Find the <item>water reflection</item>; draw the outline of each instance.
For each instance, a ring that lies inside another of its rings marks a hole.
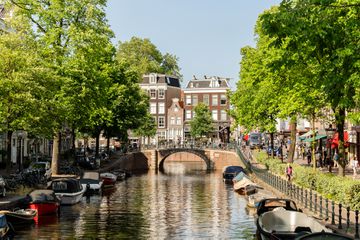
[[[180,163],[185,165],[181,166],[176,162],[164,165],[165,172],[157,174],[151,172],[133,176],[126,181],[117,183],[116,188],[111,192],[106,192],[104,196],[92,196],[88,198],[84,197],[81,203],[74,206],[62,207],[62,214],[53,220],[44,220],[45,225],[41,224],[42,218],[33,228],[20,231],[15,239],[122,239],[127,238],[138,239],[252,239],[255,232],[254,218],[245,211],[246,199],[233,192],[232,187],[223,183],[220,172],[206,173],[206,165],[202,162]]]

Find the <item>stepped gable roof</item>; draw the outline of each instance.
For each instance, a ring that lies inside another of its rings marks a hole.
[[[189,81],[186,87],[187,88],[230,88],[228,81],[229,81],[229,78],[225,78],[213,76],[211,77],[204,76],[204,78],[198,79],[194,76],[192,80]]]

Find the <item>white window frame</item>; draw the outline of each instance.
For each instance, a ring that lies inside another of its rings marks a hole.
[[[158,114],[165,114],[165,103],[161,102],[159,102],[158,105]]]
[[[159,90],[158,88],[158,98],[161,99],[165,99],[165,89],[160,88]]]
[[[227,103],[227,98],[225,94],[222,94],[220,97],[220,105],[226,105]],[[223,99],[225,102],[226,103],[222,103]]]
[[[165,128],[165,117],[163,116],[158,116],[158,128]],[[160,123],[164,122],[163,123],[163,124]]]
[[[156,99],[156,89],[150,89],[149,91],[150,93],[149,92],[150,99]]]
[[[186,110],[186,119],[191,119],[192,114],[191,116],[191,110]]]
[[[203,103],[208,106],[209,106],[210,102],[210,98],[209,94],[204,94],[203,97]],[[207,99],[207,101],[204,100]]]
[[[191,100],[192,102],[191,95],[186,95],[186,105],[190,105],[192,104]]]
[[[182,122],[181,117],[177,117],[176,120],[176,125],[182,125]]]
[[[149,77],[149,83],[152,84],[156,84],[156,80],[157,76],[154,74],[150,74]]]
[[[214,121],[218,121],[218,110],[212,110],[212,118]]]
[[[157,103],[155,102],[151,102],[150,105],[150,113],[153,114],[157,114]]]
[[[218,96],[219,95],[216,94],[212,95],[211,99],[212,97],[212,106],[218,106],[219,102],[218,100]]]
[[[227,112],[225,110],[221,110],[220,117],[220,118],[222,121],[226,121],[227,119]]]
[[[192,95],[192,102],[193,106],[196,106],[198,103],[198,95]]]
[[[171,125],[175,125],[175,117],[173,116],[171,117],[170,118],[170,123]]]

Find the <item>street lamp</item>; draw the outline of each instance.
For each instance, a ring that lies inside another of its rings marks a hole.
[[[331,140],[335,132],[336,132],[336,128],[332,128],[332,123],[331,125],[330,123],[328,128],[325,128],[326,133],[327,137],[327,144],[328,142],[327,147],[328,147],[327,149],[329,157],[329,161],[330,160],[328,164],[329,164],[329,172],[331,172],[332,165],[331,167],[332,161],[332,156],[331,143],[330,139]]]

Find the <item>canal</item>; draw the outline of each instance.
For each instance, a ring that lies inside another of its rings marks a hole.
[[[165,164],[165,173],[156,174],[150,171],[146,173],[136,174],[125,181],[117,183],[115,188],[106,192],[101,196],[84,197],[79,204],[72,206],[62,206],[60,216],[51,216],[39,218],[35,225],[24,229],[18,230],[15,239],[252,239],[256,229],[254,222],[253,211],[249,212],[246,206],[246,199],[233,191],[232,186],[223,183],[221,171],[207,173],[204,169],[204,164],[197,162],[180,163],[173,162]]]

